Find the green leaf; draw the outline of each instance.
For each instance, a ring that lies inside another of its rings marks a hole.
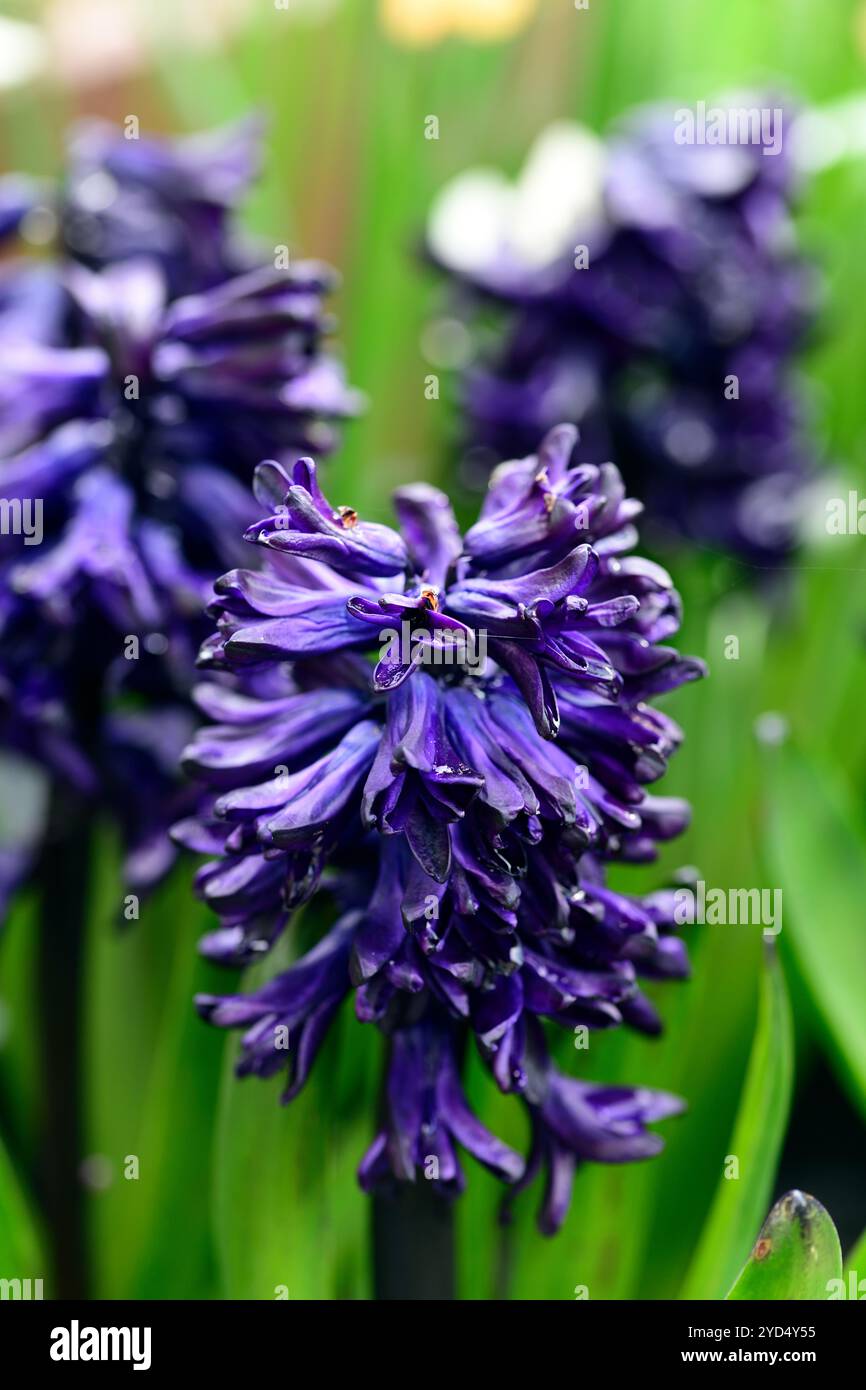
[[[827,1300],[832,1281],[841,1279],[842,1259],[839,1237],[829,1214],[816,1199],[795,1189],[782,1197],[772,1208],[763,1226],[750,1256],[727,1296],[731,1300]]]
[[[97,1298],[210,1297],[217,1282],[211,1235],[209,1167],[213,1149],[223,1038],[199,1018],[192,1003],[195,992],[231,989],[235,976],[199,958],[196,939],[213,924],[212,915],[192,897],[190,861],[183,859],[157,891],[140,902],[140,919],[120,924],[124,899],[114,840],[103,827],[95,843],[93,904],[88,936],[87,1091],[86,1155],[99,1157],[102,1181],[86,1194]],[[185,1238],[178,1245],[175,1232],[183,1228]]]
[[[0,1141],[0,1279],[46,1279],[47,1271],[38,1222],[4,1144]]]
[[[238,1052],[235,1038],[228,1041],[216,1155],[215,1236],[224,1296],[245,1299],[331,1299],[368,1297],[369,1257],[367,1246],[369,1199],[358,1187],[354,1169],[372,1138],[369,1119],[375,1112],[375,1097],[369,1097],[360,1113],[333,1092],[345,1089],[338,1072],[344,1061],[356,1063],[358,1051],[367,1057],[367,1072],[374,1077],[380,1068],[365,1044],[379,1042],[345,1012],[317,1063],[318,1075],[311,1078],[302,1094],[286,1108],[279,1103],[279,1084],[254,1077],[237,1080],[230,1065]],[[364,1093],[363,1084],[355,1092],[360,1100]],[[354,1048],[356,1057],[345,1057]]]
[[[166,1005],[154,1040],[152,1068],[142,1102],[142,1119],[139,1145],[142,1177],[137,1184],[137,1241],[130,1235],[129,1267],[132,1297],[150,1298],[209,1297],[215,1280],[208,1178],[213,1151],[223,1039],[197,1015],[193,1002],[194,994],[231,990],[234,976],[199,957],[196,939],[213,924],[210,915],[190,900],[189,865],[184,861],[159,901],[174,926],[173,960],[166,951]],[[182,1227],[185,1239],[179,1245],[174,1233]]]
[[[214,1234],[223,1293],[231,1299],[332,1299],[367,1297],[370,1261],[367,1245],[370,1203],[356,1181],[356,1166],[371,1141],[381,1072],[381,1037],[375,1029],[359,1024],[345,1006],[334,1022],[302,1093],[286,1107],[279,1102],[285,1077],[238,1079],[233,1073],[239,1045],[233,1035],[227,1039],[214,1162]],[[267,962],[250,970],[243,985],[248,992],[289,964],[288,943],[282,942]],[[300,922],[289,930],[297,942]]]
[[[722,1299],[744,1259],[755,1230],[767,1208],[786,1125],[792,1087],[793,1053],[791,1018],[784,979],[775,951],[769,948],[767,966],[762,982],[757,1023],[739,1110],[727,1155],[718,1155],[721,1174],[716,1195],[681,1295],[685,1299]],[[737,1176],[727,1176],[724,1167],[730,1157],[738,1160]]]
[[[831,779],[792,747],[783,746],[768,756],[768,851],[784,900],[783,942],[791,953],[799,977],[815,1007],[830,1052],[855,1103],[866,1113],[866,1011],[862,1008],[866,990],[866,935],[863,931],[861,905],[866,899],[866,837]]]

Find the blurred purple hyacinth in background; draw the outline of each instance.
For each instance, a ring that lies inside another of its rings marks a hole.
[[[203,611],[215,577],[239,559],[241,531],[254,516],[248,495],[253,466],[265,455],[295,457],[299,449],[330,450],[336,440],[331,422],[357,409],[339,365],[321,346],[330,323],[322,305],[334,274],[312,261],[288,265],[285,248],[255,249],[240,236],[233,215],[259,167],[260,123],[250,119],[228,129],[171,143],[91,122],[72,134],[67,172],[58,187],[14,176],[0,181],[0,228],[5,256],[0,266],[0,494],[10,515],[40,519],[29,540],[6,525],[0,543],[0,740],[5,748],[44,768],[91,805],[109,806],[125,832],[128,887],[145,890],[168,868],[174,852],[166,829],[192,799],[177,772],[178,757],[194,726],[189,696],[197,648],[207,630]],[[26,870],[44,827],[39,818],[3,851],[0,896],[6,896]]]
[[[678,536],[760,566],[776,564],[796,543],[804,487],[814,466],[801,385],[793,369],[815,314],[820,291],[816,272],[799,251],[791,215],[798,181],[791,134],[795,114],[771,97],[749,95],[731,109],[778,111],[779,141],[735,144],[677,143],[677,112],[662,105],[639,110],[616,126],[605,142],[578,126],[562,122],[543,132],[514,186],[494,171],[469,171],[445,187],[432,211],[427,230],[427,253],[457,284],[457,311],[471,334],[458,353],[467,479],[534,443],[556,420],[570,419],[581,427],[584,457],[615,456],[629,487],[644,501],[653,534]]]
[[[176,826],[178,841],[211,857],[197,877],[197,891],[222,919],[202,947],[211,958],[235,965],[261,959],[285,929],[294,910],[320,893],[337,918],[310,953],[251,994],[199,997],[199,1008],[214,1024],[244,1029],[238,1073],[268,1076],[287,1068],[286,1100],[301,1090],[332,1018],[351,992],[359,1020],[376,1023],[391,1039],[382,1125],[359,1169],[364,1188],[375,1191],[422,1175],[448,1196],[462,1190],[461,1147],[509,1184],[523,1185],[543,1166],[548,1178],[540,1225],[552,1233],[567,1214],[574,1166],[583,1159],[616,1162],[648,1157],[662,1146],[649,1124],[681,1109],[672,1095],[578,1081],[555,1066],[544,1020],[570,1031],[628,1025],[652,1034],[661,1024],[637,981],[685,976],[686,952],[673,930],[673,892],[627,897],[606,882],[609,861],[646,862],[688,823],[687,804],[649,792],[681,739],[680,730],[652,701],[704,671],[668,644],[680,624],[680,600],[663,568],[633,555],[640,504],[627,497],[617,469],[574,462],[575,429],[564,425],[547,434],[537,455],[502,465],[493,475],[478,521],[461,538],[447,497],[424,484],[394,494],[399,530],[365,521],[324,497],[312,459],[260,465],[255,484],[261,519],[245,534],[266,556],[262,569],[233,569],[218,582],[212,611],[219,623],[200,660],[213,674],[196,693],[210,724],[200,727],[185,754],[185,766],[211,788],[210,808]],[[470,1037],[499,1088],[522,1099],[533,1131],[529,1162],[490,1133],[473,1114],[463,1091],[460,1066]]]

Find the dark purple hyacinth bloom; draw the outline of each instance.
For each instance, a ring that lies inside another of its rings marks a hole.
[[[539,139],[517,186],[489,174],[466,174],[445,189],[430,219],[427,244],[433,260],[456,279],[459,305],[475,336],[474,353],[461,379],[461,403],[469,419],[466,462],[478,469],[527,447],[551,424],[563,418],[579,423],[587,456],[615,456],[631,489],[644,500],[654,533],[677,535],[759,565],[776,563],[795,542],[802,490],[813,466],[794,360],[815,314],[816,275],[798,250],[791,217],[797,182],[789,147],[791,112],[766,96],[742,101],[768,110],[767,123],[757,144],[682,144],[683,114],[661,107],[642,110],[620,124],[604,144],[577,126],[555,125]]]
[[[322,304],[334,280],[328,268],[307,261],[285,268],[282,248],[254,256],[239,238],[232,214],[257,168],[259,131],[247,121],[230,130],[179,142],[131,139],[100,125],[86,126],[72,138],[68,173],[56,189],[11,178],[0,183],[0,228],[12,253],[0,265],[0,493],[6,509],[0,551],[0,740],[88,796],[111,806],[126,835],[128,884],[145,889],[167,868],[173,854],[166,828],[191,800],[177,772],[178,755],[195,725],[189,697],[197,648],[208,629],[203,611],[214,579],[241,558],[240,533],[255,518],[248,492],[254,466],[264,454],[294,460],[299,450],[332,448],[335,421],[357,408],[338,363],[321,346],[330,323]],[[52,256],[31,254],[53,229]],[[14,860],[22,872],[28,856],[20,844]]]
[[[549,1178],[541,1225],[552,1232],[565,1217],[574,1165],[581,1160],[624,1161],[648,1156],[662,1143],[647,1125],[680,1108],[672,1096],[577,1081],[555,1066],[544,1020],[568,1030],[628,1025],[653,1033],[660,1023],[638,980],[684,976],[688,963],[673,931],[673,894],[629,898],[605,881],[608,861],[644,862],[687,824],[688,806],[650,791],[682,735],[652,700],[703,672],[668,643],[680,625],[679,599],[663,569],[632,554],[640,505],[627,497],[616,468],[574,462],[575,429],[564,425],[547,435],[537,455],[504,465],[494,473],[477,523],[462,538],[445,495],[421,483],[394,495],[399,530],[368,522],[325,498],[312,460],[262,464],[255,474],[261,518],[246,535],[266,556],[262,569],[230,571],[216,585],[217,632],[203,649],[202,663],[215,674],[196,693],[208,718],[185,752],[185,766],[212,789],[210,811],[176,827],[180,842],[212,857],[198,874],[197,891],[222,919],[202,947],[214,959],[241,966],[266,954],[297,908],[320,893],[337,903],[337,921],[307,956],[254,993],[198,999],[199,1009],[215,1024],[244,1029],[239,1073],[266,1076],[288,1068],[287,1100],[302,1087],[333,1015],[351,992],[359,1020],[376,1023],[390,1038],[386,1118],[359,1170],[367,1189],[423,1175],[448,1194],[463,1187],[457,1149],[464,1149],[509,1183],[519,1183],[545,1164]],[[500,1088],[523,1099],[534,1135],[530,1167],[472,1115],[459,1078],[470,1036]]]
[[[60,233],[69,256],[95,269],[141,257],[158,260],[174,297],[213,287],[241,270],[252,268],[239,243],[232,212],[245,196],[261,164],[262,122],[253,116],[228,128],[197,134],[170,142],[154,137],[119,138],[116,127],[97,120],[81,123],[70,138],[68,167],[58,206]]]

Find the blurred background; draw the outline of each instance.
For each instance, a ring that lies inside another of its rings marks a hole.
[[[0,169],[50,175],[61,169],[66,128],[81,116],[139,117],[143,133],[180,133],[224,124],[256,108],[268,118],[265,171],[245,212],[250,233],[336,265],[344,281],[334,303],[349,378],[371,402],[329,465],[329,495],[382,518],[393,486],[413,478],[445,482],[454,466],[452,397],[425,399],[433,320],[446,311],[446,289],[418,254],[428,210],[440,187],[467,166],[489,165],[515,175],[536,135],[555,118],[578,118],[599,132],[635,105],[661,98],[688,105],[737,87],[774,88],[828,116],[797,215],[800,240],[821,268],[826,294],[816,337],[802,361],[813,448],[824,469],[814,490],[811,536],[769,587],[747,567],[708,551],[672,546],[662,554],[686,602],[681,648],[707,659],[712,679],[666,702],[688,734],[663,789],[692,799],[693,827],[654,867],[624,873],[629,891],[648,890],[681,865],[697,865],[708,885],[783,888],[782,958],[790,1008],[768,988],[761,933],[750,927],[687,927],[694,979],[655,992],[667,1029],[661,1041],[606,1034],[576,1058],[581,1074],[664,1087],[688,1098],[688,1116],[668,1128],[665,1155],[648,1165],[583,1171],[563,1234],[546,1241],[534,1231],[532,1201],[520,1201],[512,1227],[498,1230],[496,1183],[470,1162],[468,1192],[459,1205],[461,1296],[570,1299],[577,1284],[604,1298],[718,1296],[707,1273],[709,1243],[745,1200],[761,1207],[792,1186],[812,1192],[832,1212],[847,1250],[866,1226],[866,720],[866,536],[826,536],[826,499],[866,488],[866,257],[866,139],[861,141],[857,101],[866,102],[866,6],[859,0],[702,0],[461,0],[170,0],[57,0],[0,7]],[[277,1285],[300,1299],[370,1296],[368,1207],[353,1178],[374,1115],[382,1040],[344,1017],[304,1095],[287,1112],[277,1105],[277,1084],[229,1084],[235,1045],[197,1021],[188,1000],[225,979],[194,954],[207,914],[189,898],[189,863],[145,906],[135,931],[117,931],[116,847],[106,826],[99,860],[102,894],[89,945],[87,1158],[82,1168],[99,1297],[271,1297]],[[32,905],[21,902],[0,941],[0,1177],[7,1188],[5,1237],[39,1269],[40,1222],[28,1210],[28,1175],[35,1161],[36,1040],[31,1017]],[[519,1145],[524,1139],[510,1104],[478,1085],[472,1099],[496,1131]],[[739,1187],[722,1176],[730,1154],[740,1157]],[[739,660],[725,659],[725,640],[739,637]],[[427,117],[438,118],[438,139],[424,138]]]

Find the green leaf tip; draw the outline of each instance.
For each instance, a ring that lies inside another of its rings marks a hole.
[[[795,1190],[784,1195],[772,1208],[762,1227],[750,1256],[727,1296],[731,1300],[826,1300],[842,1272],[841,1246],[835,1227],[825,1208],[811,1195]]]

